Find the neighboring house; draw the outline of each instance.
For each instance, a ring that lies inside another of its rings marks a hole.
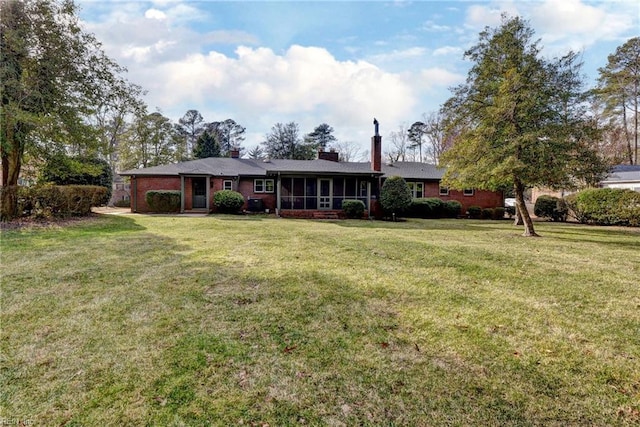
[[[640,192],[640,165],[616,165],[604,180],[600,182],[600,187],[611,188],[616,188],[629,189]]]
[[[224,189],[237,191],[245,197],[245,209],[252,211],[268,210],[284,217],[319,218],[341,216],[342,200],[355,199],[363,201],[369,215],[376,216],[380,214],[378,200],[382,183],[387,176],[402,176],[407,182],[414,197],[438,197],[444,200],[458,200],[463,204],[463,213],[470,205],[491,208],[503,205],[503,193],[470,189],[456,192],[439,186],[444,170],[428,164],[413,162],[399,162],[391,164],[381,164],[381,136],[373,136],[372,143],[373,162],[338,162],[338,152],[319,152],[317,160],[297,160],[275,159],[256,160],[239,158],[239,151],[232,151],[230,158],[208,158],[167,165],[124,171],[119,175],[130,177],[131,208],[133,212],[150,212],[144,194],[150,190],[182,190],[181,211],[214,211],[213,194]]]
[[[108,205],[112,206],[116,203],[125,201],[130,200],[130,184],[125,182],[121,175],[114,175],[113,179],[112,190],[112,195]]]

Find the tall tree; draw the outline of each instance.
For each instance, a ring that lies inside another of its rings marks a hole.
[[[263,159],[264,155],[264,152],[262,148],[258,145],[257,145],[250,149],[247,154],[250,159],[259,160]]]
[[[123,83],[116,77],[124,70],[103,54],[97,39],[81,30],[76,14],[77,6],[70,0],[57,2],[49,0],[36,0],[14,1],[0,1],[0,87],[2,107],[0,114],[0,156],[2,160],[2,183],[0,219],[5,220],[15,217],[17,205],[16,192],[24,156],[36,146],[45,150],[60,141],[68,144],[78,152],[89,144],[97,144],[98,139],[88,120],[113,87]]]
[[[404,124],[401,124],[397,131],[391,131],[390,136],[391,148],[385,152],[386,157],[392,162],[414,160],[415,156],[411,159],[407,158],[410,156],[409,150],[411,145],[409,138],[409,134]]]
[[[333,144],[333,148],[338,152],[339,160],[341,162],[354,162],[358,159],[360,159],[364,156],[361,152],[361,147],[357,144],[351,141],[341,141]]]
[[[201,133],[196,142],[194,149],[193,154],[195,158],[220,157],[221,155],[221,148],[217,138],[218,138],[217,134],[212,133],[206,130]]]
[[[192,157],[194,148],[197,140],[203,129],[203,118],[199,111],[191,109],[187,111],[183,117],[179,119],[178,123],[179,131],[185,139],[185,157],[188,159]]]
[[[423,144],[423,138],[426,132],[425,127],[425,123],[418,121],[412,124],[408,130],[409,147],[412,149],[419,148],[419,162],[423,162],[422,150]]]
[[[337,142],[336,138],[333,134],[334,130],[331,126],[325,123],[322,123],[315,128],[311,133],[305,135],[304,140],[305,145],[313,147],[314,151],[321,149],[326,150],[328,146]]]
[[[129,128],[120,146],[119,156],[121,160],[121,165],[122,169],[129,169],[154,166],[171,163],[179,160],[176,155],[176,143],[177,139],[175,128],[169,119],[158,112],[147,114],[142,110]]]
[[[609,118],[612,126],[618,125],[622,129],[626,145],[626,160],[631,164],[638,164],[638,146],[640,86],[640,37],[636,37],[629,40],[621,46],[617,48],[614,54],[608,56],[607,65],[599,70],[599,86],[596,92],[605,102],[604,114]]]
[[[272,158],[277,159],[288,159],[309,160],[315,158],[315,152],[313,148],[304,144],[300,136],[299,125],[294,122],[283,124],[278,122],[272,127],[271,132],[266,135],[262,144],[267,155]]]
[[[503,14],[501,26],[494,29],[486,28],[479,36],[479,42],[464,54],[474,63],[465,83],[454,89],[453,97],[447,101],[443,109],[452,128],[457,132],[455,143],[443,156],[443,164],[448,167],[444,180],[445,184],[457,188],[478,188],[496,190],[509,186],[513,187],[517,207],[523,219],[526,236],[537,236],[524,200],[524,190],[530,186],[575,187],[578,180],[592,179],[604,169],[592,149],[593,140],[596,135],[581,106],[583,98],[577,56],[571,53],[559,59],[548,61],[540,58],[538,42],[531,40],[535,32],[519,17],[509,18]]]
[[[242,149],[241,145],[245,138],[244,133],[245,135],[246,128],[237,123],[232,119],[227,119],[220,122],[212,122],[205,125],[205,129],[211,134],[215,136],[220,146],[221,152],[221,156],[229,156],[231,151],[234,149]]]

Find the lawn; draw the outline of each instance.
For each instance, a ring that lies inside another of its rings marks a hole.
[[[93,220],[63,227],[2,232],[2,300],[0,422],[58,426],[131,425],[242,425],[253,426],[314,425],[637,425],[640,421],[640,230],[545,223],[536,224],[542,238],[525,238],[508,222],[457,220],[410,220],[406,222],[285,220],[271,217],[103,215]]]

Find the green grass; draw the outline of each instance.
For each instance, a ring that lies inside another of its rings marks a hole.
[[[412,220],[405,222],[283,220],[267,217],[104,216],[97,220],[59,228],[6,231],[2,234],[2,302],[0,420],[29,420],[35,425],[271,425],[637,425],[640,421],[640,230],[545,223],[536,224],[542,239],[520,238],[521,230],[506,222],[454,220]]]

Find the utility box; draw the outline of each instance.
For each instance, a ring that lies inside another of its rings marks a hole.
[[[263,200],[259,198],[249,198],[248,201],[248,210],[251,212],[260,212],[264,211],[264,207]]]

